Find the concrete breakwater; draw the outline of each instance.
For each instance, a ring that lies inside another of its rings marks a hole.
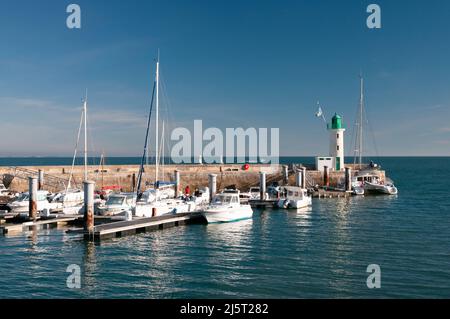
[[[243,191],[252,186],[259,186],[259,173],[264,171],[267,175],[267,184],[274,182],[286,182],[286,172],[288,173],[287,182],[291,185],[295,185],[295,177],[293,173],[300,164],[292,165],[251,164],[246,167],[241,164],[183,164],[179,165],[166,165],[160,168],[160,180],[173,181],[175,169],[180,172],[182,190],[188,185],[192,189],[208,186],[208,174],[217,174],[217,188],[221,189],[229,185],[234,185]],[[42,188],[54,191],[60,190],[67,184],[71,171],[71,166],[30,166],[28,167],[0,167],[0,174],[6,187],[19,192],[28,190],[28,176],[38,176],[40,170],[43,176],[43,183]],[[124,191],[132,191],[139,171],[139,165],[106,165],[102,167],[97,165],[88,167],[88,179],[95,181],[97,190],[104,186],[116,185]],[[315,170],[306,165],[308,186],[324,186],[324,172]],[[345,177],[345,171],[328,171],[328,178],[329,186],[337,186],[343,184]],[[82,188],[82,183],[84,176],[84,166],[74,166],[73,173],[72,186]],[[153,183],[155,174],[155,167],[151,165],[145,167],[145,171],[142,183]],[[385,177],[385,173],[381,170],[377,172],[383,181]],[[353,173],[358,175],[358,170],[353,167]]]

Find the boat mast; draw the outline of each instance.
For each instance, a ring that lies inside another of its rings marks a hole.
[[[74,151],[74,156],[73,154],[71,169],[69,177],[68,182],[66,189],[66,193],[71,187],[71,182],[73,177],[73,173],[75,164],[75,160],[77,155],[77,152],[79,144],[81,131],[83,123],[84,112],[84,108],[83,107],[81,114],[77,136],[77,138]]]
[[[360,100],[359,129],[359,147],[358,145],[359,151],[359,166],[360,170],[362,168],[362,164],[363,138],[363,109],[364,97],[363,95],[364,81],[361,73],[360,78]]]
[[[146,132],[145,136],[144,147],[144,151],[142,156],[141,163],[139,171],[137,180],[136,191],[137,199],[141,198],[140,197],[140,193],[142,177],[144,169],[145,158],[148,153],[148,138],[151,120],[151,116],[152,112],[155,93],[156,81],[156,79],[155,79],[152,90],[151,101],[148,115]]]
[[[159,173],[159,128],[158,124],[159,120],[159,49],[158,51],[158,55],[156,65],[156,79],[155,77],[156,86],[155,99],[156,109],[155,114],[156,112],[155,125],[155,186],[157,184]]]
[[[84,120],[84,178],[85,182],[88,178],[87,169],[87,91],[86,89],[86,94],[83,106]]]

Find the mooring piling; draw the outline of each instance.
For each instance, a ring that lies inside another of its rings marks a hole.
[[[288,184],[289,176],[289,169],[287,165],[283,165],[283,175],[284,183],[287,184]]]
[[[260,172],[260,200],[265,200],[266,188],[266,172]]]
[[[89,232],[89,233],[93,231],[94,227],[94,194],[95,182],[91,181],[85,181],[83,182],[84,186],[84,230]]]
[[[209,181],[210,197],[210,201],[212,201],[212,200],[215,195],[217,191],[217,174],[209,174]]]
[[[328,166],[324,166],[323,177],[324,178],[323,182],[324,186],[329,186],[329,170]]]
[[[180,192],[180,172],[177,170],[174,171],[175,183],[175,197],[178,197]]]
[[[33,176],[34,177],[29,177],[29,218],[35,221],[37,216],[37,197],[38,187],[37,178]]]
[[[42,190],[44,182],[44,173],[42,169],[39,169],[38,172],[38,189],[41,190]]]
[[[295,184],[297,187],[301,187],[302,183],[302,176],[301,172],[296,172],[295,178],[296,182]]]
[[[301,182],[302,180],[301,184],[301,188],[306,189],[306,167],[302,167],[301,170],[302,170],[301,175],[302,177]]]
[[[352,181],[352,172],[350,167],[345,167],[345,190],[349,192],[352,190],[351,179]]]

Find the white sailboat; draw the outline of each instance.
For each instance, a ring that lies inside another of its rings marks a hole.
[[[365,119],[364,102],[364,80],[361,74],[360,79],[360,99],[357,119],[355,124],[358,128],[355,141],[354,156],[354,165],[359,167],[358,175],[353,177],[352,182],[352,187],[354,195],[363,195],[367,193],[376,193],[392,195],[396,195],[398,191],[393,182],[393,181],[387,178],[383,182],[377,172],[378,165],[377,165],[372,162],[369,169],[363,169],[362,156],[363,158],[363,123]]]
[[[73,156],[71,169],[66,189],[52,196],[51,201],[53,205],[53,209],[59,209],[65,214],[77,214],[81,212],[84,201],[84,191],[77,188],[72,188],[73,173],[79,144],[82,127],[84,127],[84,149],[83,153],[84,161],[84,180],[88,179],[87,161],[88,157],[87,134],[87,109],[88,105],[87,90],[83,101],[83,105],[76,143]]]
[[[176,198],[174,183],[160,183],[159,167],[160,163],[159,155],[161,151],[159,144],[159,53],[156,65],[156,69],[153,92],[147,126],[144,148],[144,152],[138,177],[136,190],[138,199],[133,210],[133,215],[137,217],[153,217],[173,213],[180,213],[194,211],[196,207],[195,201],[186,201],[180,198]],[[155,168],[154,187],[146,190],[142,194],[140,189],[142,180],[144,161],[148,154],[148,138],[152,108],[153,104],[153,98],[155,101]]]

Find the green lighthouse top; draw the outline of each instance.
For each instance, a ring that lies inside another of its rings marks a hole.
[[[331,124],[332,125],[328,124],[328,129],[340,129],[344,128],[344,126],[342,122],[342,117],[335,113],[336,114],[332,117]]]

